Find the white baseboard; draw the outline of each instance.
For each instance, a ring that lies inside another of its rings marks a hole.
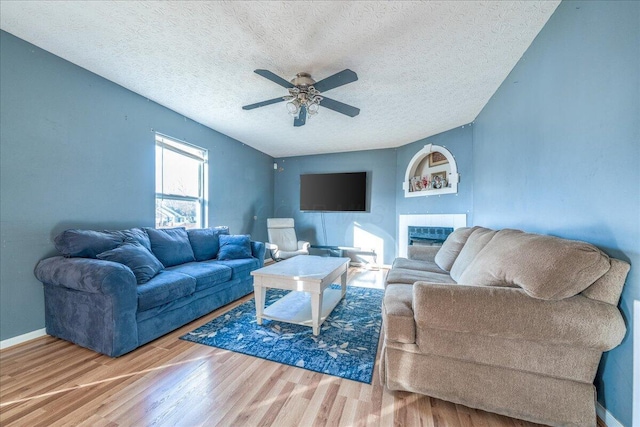
[[[596,412],[598,417],[604,422],[607,427],[624,427],[622,423],[621,423],[609,412],[598,402],[596,402]]]
[[[4,340],[0,341],[0,350],[14,346],[30,340],[38,338],[46,335],[46,329],[45,328],[34,331],[18,336]]]

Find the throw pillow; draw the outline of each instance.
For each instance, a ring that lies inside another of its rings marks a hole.
[[[64,231],[54,238],[54,242],[56,249],[66,257],[75,257],[96,258],[96,255],[108,250],[114,249],[124,241],[123,237],[115,233],[104,231],[70,229]]]
[[[161,229],[145,228],[150,240],[152,253],[160,260],[165,267],[177,265],[193,261],[195,261],[195,257],[188,238],[185,228],[179,228]]]
[[[497,232],[497,231],[482,227],[478,227],[471,233],[451,268],[450,273],[451,278],[458,282],[463,272],[478,254],[494,236]]]
[[[220,226],[218,227],[199,229],[191,229],[187,230],[188,237],[195,256],[196,261],[203,261],[215,258],[218,253],[219,247],[219,235],[229,235],[229,228],[225,226]]]
[[[125,242],[132,243],[139,243],[148,250],[151,251],[151,246],[149,238],[147,234],[144,229],[140,228],[133,228],[117,232],[122,235]]]
[[[476,228],[462,227],[455,230],[447,238],[440,249],[435,256],[434,260],[437,265],[442,269],[449,272],[455,261],[470,235]]]
[[[115,262],[125,265],[131,269],[135,276],[138,284],[142,284],[147,282],[161,271],[164,267],[158,259],[148,250],[143,246],[138,243],[126,243],[116,248],[99,254],[98,253],[97,258],[103,260]]]
[[[252,258],[250,239],[250,235],[220,235],[219,238],[220,248],[218,254],[218,260],[228,260],[248,258]]]

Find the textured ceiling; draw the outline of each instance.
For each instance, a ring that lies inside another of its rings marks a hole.
[[[2,29],[146,97],[274,157],[395,147],[472,122],[535,38],[560,1],[473,1],[390,2],[344,1],[311,2],[305,1],[264,2],[160,1],[1,1],[0,25]],[[356,71],[360,80],[326,93],[329,97],[362,109],[354,119],[323,108],[317,116],[308,119],[306,126],[295,128],[283,102],[245,112],[241,106],[288,94],[285,89],[252,72],[258,68],[267,69],[290,81],[299,71],[309,72],[318,81],[346,68]]]

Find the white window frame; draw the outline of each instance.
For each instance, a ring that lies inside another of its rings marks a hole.
[[[181,155],[200,162],[199,175],[199,193],[198,197],[187,196],[162,192],[155,192],[154,215],[154,224],[157,224],[155,206],[158,200],[198,201],[200,206],[200,224],[196,224],[198,228],[205,228],[208,224],[208,203],[207,196],[208,158],[208,150],[181,140],[158,133],[155,133],[155,145],[163,150],[168,150]],[[163,179],[164,173],[159,176]],[[201,151],[201,156],[196,153]],[[159,187],[164,188],[163,183]],[[156,182],[156,189],[158,183]]]

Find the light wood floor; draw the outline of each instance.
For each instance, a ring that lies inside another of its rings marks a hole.
[[[180,336],[252,297],[248,297],[189,324],[124,356],[114,359],[48,336],[0,351],[0,426],[79,426],[326,426],[482,426],[487,427],[510,426],[535,426],[533,424],[410,393],[391,393],[380,386],[376,367],[373,384],[369,385],[321,374],[207,346],[179,340]],[[381,287],[385,272],[351,268],[348,282],[353,285]]]

